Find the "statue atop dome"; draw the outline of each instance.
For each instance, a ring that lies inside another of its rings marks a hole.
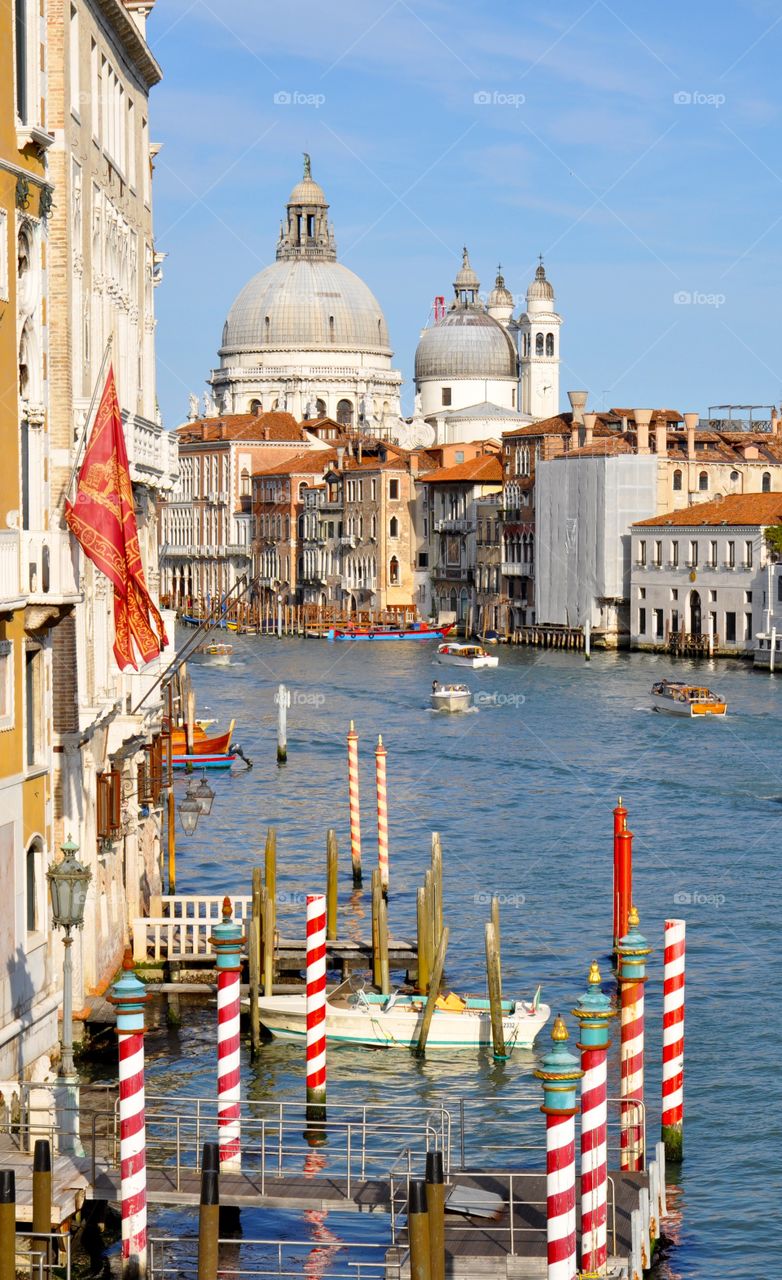
[[[303,153],[304,162],[303,175],[304,180],[311,179],[311,159],[309,153]]]

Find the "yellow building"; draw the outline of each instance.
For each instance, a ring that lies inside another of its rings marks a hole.
[[[59,985],[51,954],[45,873],[51,854],[51,626],[59,620],[61,610],[49,608],[48,483],[47,221],[51,205],[46,153],[52,139],[47,132],[47,46],[45,17],[37,0],[18,0],[0,6],[0,441],[3,447],[0,474],[0,903],[0,1082],[28,1077],[56,1046]]]

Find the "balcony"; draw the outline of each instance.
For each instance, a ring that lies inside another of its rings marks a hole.
[[[511,562],[503,561],[501,564],[501,575],[505,577],[527,577],[531,576],[532,567],[529,563],[521,562]]]
[[[171,490],[179,474],[178,442],[173,432],[168,432],[157,424],[136,414],[125,418],[123,423],[132,480],[158,490]]]
[[[47,532],[22,531],[21,536],[23,585],[29,605],[59,604],[73,604],[82,598],[78,582],[78,546],[67,530],[52,529]]]
[[[20,536],[18,530],[1,530],[0,535],[0,612],[6,612],[23,606],[25,599],[21,591],[20,546]]]
[[[250,545],[242,544],[227,544],[220,549],[227,556],[235,556],[250,557],[252,549]]]
[[[354,535],[342,535],[337,540],[340,547],[348,549],[355,549],[358,543],[358,538]]]
[[[460,518],[450,518],[435,521],[435,533],[467,534],[473,531],[475,526],[473,522],[469,520]]]

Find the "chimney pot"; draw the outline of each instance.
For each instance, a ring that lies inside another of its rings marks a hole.
[[[634,409],[633,414],[636,427],[636,449],[638,454],[647,454],[650,452],[649,445],[649,427],[653,411],[648,409]]]
[[[690,412],[683,415],[685,423],[687,436],[687,458],[691,461],[695,459],[695,433],[699,420],[699,413]]]
[[[655,428],[655,443],[656,453],[660,456],[667,456],[667,423],[663,420],[658,422]]]
[[[585,437],[584,441],[585,445],[590,445],[593,441],[594,426],[597,420],[597,413],[586,413],[583,418],[585,430]]]
[[[567,394],[571,406],[573,418],[573,422],[579,425],[583,425],[584,412],[588,397],[588,392],[584,391],[569,391]]]

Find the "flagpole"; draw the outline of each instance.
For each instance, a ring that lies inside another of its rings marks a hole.
[[[113,333],[108,338],[88,409],[83,428],[77,444],[77,448],[68,483],[61,500],[62,507],[70,500],[71,491],[79,468],[82,450],[87,438],[96,401],[103,385],[103,380],[106,364],[110,354],[113,342]]]

